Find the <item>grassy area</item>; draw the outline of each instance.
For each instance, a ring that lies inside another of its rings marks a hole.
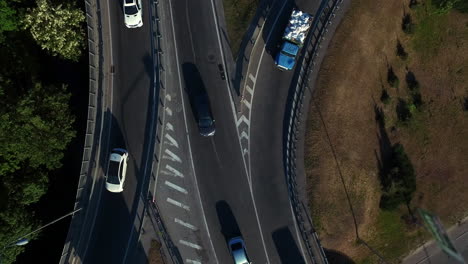
[[[431,1],[426,1],[424,6],[419,6],[415,8],[416,26],[414,37],[412,38],[413,50],[421,54],[425,59],[429,59],[436,55],[438,50],[442,45],[444,33],[448,27],[448,14],[438,13],[436,8],[431,4]]]
[[[223,0],[224,10],[227,25],[228,35],[232,52],[234,57],[236,57],[240,47],[243,37],[246,32],[251,21],[256,11],[258,6],[259,0]]]
[[[377,263],[377,257],[355,237],[355,218],[360,238],[377,251],[390,263],[398,263],[410,250],[429,238],[429,233],[409,221],[408,208],[403,205],[392,211],[384,211],[380,209],[382,166],[389,160],[389,148],[396,143],[402,144],[414,168],[416,176],[416,190],[409,204],[409,209],[424,208],[438,215],[447,227],[468,214],[468,170],[468,138],[466,134],[468,123],[468,111],[463,108],[468,94],[468,49],[468,15],[456,12],[438,12],[429,0],[418,1],[418,6],[408,8],[409,1],[399,1],[356,0],[335,34],[320,72],[309,116],[305,150],[306,158],[307,187],[310,197],[311,211],[324,246],[348,256],[358,263]],[[409,15],[412,27],[403,29],[404,15]]]

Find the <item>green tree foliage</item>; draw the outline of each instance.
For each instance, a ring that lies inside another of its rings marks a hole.
[[[68,103],[70,95],[65,92],[65,86],[59,89],[51,86],[45,87],[37,82],[29,93],[7,112],[1,114],[0,119],[0,143],[2,146],[2,151],[0,154],[0,175],[7,173],[11,173],[18,170],[25,161],[29,167],[36,168],[43,166],[48,169],[54,169],[60,167],[60,161],[63,156],[62,153],[75,134],[72,128],[73,119],[68,109]]]
[[[405,152],[403,146],[400,144],[395,144],[392,148],[392,157],[390,163],[390,168],[384,176],[381,179],[382,188],[383,194],[381,198],[380,205],[381,208],[387,210],[392,210],[397,208],[401,204],[411,202],[412,196],[416,189],[416,180],[413,165]]]
[[[9,6],[6,0],[0,0],[0,43],[4,41],[4,39],[5,41],[4,32],[9,31],[13,31],[17,30],[18,26],[16,12],[13,8]]]
[[[440,13],[446,13],[448,12],[453,8],[461,12],[468,13],[468,0],[432,0],[432,4],[434,4],[438,10],[437,12]]]
[[[29,29],[33,37],[40,46],[55,56],[60,56],[63,58],[78,61],[85,44],[84,31],[82,25],[85,20],[85,16],[81,10],[69,4],[65,4],[54,6],[47,0],[36,0],[37,8],[29,9],[23,21],[25,29]]]

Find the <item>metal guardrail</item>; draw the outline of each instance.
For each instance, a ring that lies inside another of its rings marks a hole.
[[[319,247],[321,256],[324,262],[328,263],[325,252],[320,244],[317,233],[314,229],[307,209],[299,197],[297,189],[296,175],[297,149],[297,143],[299,136],[301,126],[303,122],[303,104],[305,93],[308,88],[310,76],[316,63],[315,60],[318,56],[318,52],[321,47],[321,42],[328,31],[327,27],[331,24],[331,19],[335,17],[335,12],[339,7],[343,0],[323,0],[319,8],[313,21],[309,35],[306,41],[305,49],[303,49],[303,59],[294,91],[289,116],[289,120],[286,145],[286,174],[289,194],[298,225],[309,255],[313,262],[317,262],[312,250],[311,242],[313,239]]]
[[[89,89],[88,112],[87,123],[82,161],[76,197],[74,206],[74,210],[81,208],[86,208],[90,190],[88,182],[92,169],[96,166],[95,157],[95,146],[97,145],[95,141],[96,121],[97,115],[99,111],[98,101],[99,93],[101,86],[102,76],[102,36],[100,20],[100,11],[99,0],[85,0],[87,28],[89,61]],[[81,230],[81,224],[85,214],[83,210],[73,216],[61,256],[60,263],[67,263],[73,249],[70,246],[71,242],[78,234]]]
[[[156,130],[155,150],[161,150],[162,140],[161,135],[163,134],[164,124],[164,118],[166,98],[166,88],[164,85],[161,74],[165,69],[163,65],[164,60],[163,59],[164,55],[163,46],[161,40],[163,36],[162,35],[160,21],[161,18],[159,10],[159,0],[155,0],[151,6],[150,12],[152,23],[151,27],[155,42],[153,44],[153,64],[155,68],[154,75],[154,86],[158,88],[159,93],[158,98],[158,104]],[[165,227],[158,208],[155,201],[155,194],[151,194],[151,190],[148,190],[148,197],[150,197],[149,216],[155,219],[158,230],[157,234],[161,243],[163,243],[168,251],[169,257],[167,257],[162,248],[161,249],[161,253],[165,262],[167,262],[167,258],[170,258],[171,263],[177,264],[181,263],[177,248],[172,241]],[[159,165],[160,157],[160,152],[156,152],[153,159],[156,165],[155,169],[152,170],[156,172]],[[155,182],[154,173],[152,177],[149,182]]]

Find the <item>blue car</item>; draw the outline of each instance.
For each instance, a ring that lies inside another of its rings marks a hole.
[[[245,247],[245,243],[241,237],[237,237],[230,239],[228,244],[229,246],[230,251],[233,257],[234,261],[235,264],[251,264],[251,263],[248,258]]]

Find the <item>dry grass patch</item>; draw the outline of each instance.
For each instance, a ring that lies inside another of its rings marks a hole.
[[[152,240],[151,243],[148,259],[149,259],[149,264],[163,264],[165,263],[161,254],[161,246],[162,246],[159,241],[155,240]]]
[[[379,178],[379,161],[388,159],[388,145],[399,143],[403,145],[416,171],[417,189],[409,208],[422,207],[438,214],[448,226],[468,213],[468,169],[468,112],[463,110],[468,91],[468,15],[452,11],[445,15],[431,13],[432,7],[428,1],[410,11],[407,1],[355,0],[335,35],[322,66],[310,112],[306,144],[306,166],[312,213],[325,247],[339,251],[362,263],[374,263],[375,259],[367,248],[357,241],[353,219],[340,175],[340,171],[348,191],[361,238],[384,255],[387,260],[394,262],[427,237],[426,233],[405,221],[408,217],[408,210],[404,207],[392,212],[384,212],[379,209],[381,190]],[[411,118],[404,122],[400,121],[396,110],[400,100],[408,102]],[[409,35],[402,32],[402,21],[404,13],[409,13],[415,25],[414,33]],[[418,85],[417,89],[410,90],[406,81],[409,72],[415,75]],[[399,81],[398,85],[391,85],[387,79],[390,66]],[[380,109],[384,116],[384,125],[380,128],[376,118],[376,109]],[[408,56],[397,56],[398,41]],[[415,94],[421,95],[422,104],[414,106]],[[388,100],[381,100],[383,89],[388,93]]]

